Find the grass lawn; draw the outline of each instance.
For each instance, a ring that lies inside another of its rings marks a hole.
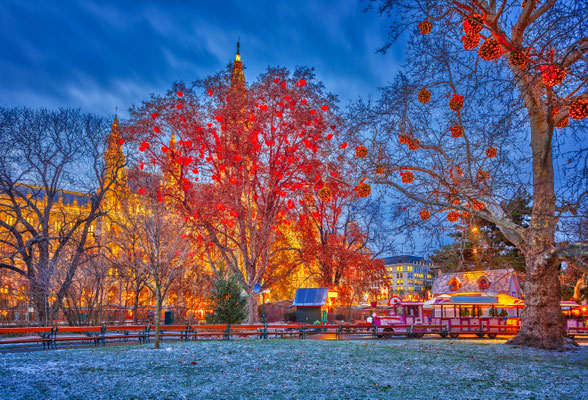
[[[588,399],[588,346],[572,354],[511,348],[496,340],[403,340],[329,341],[276,339],[264,341],[257,339],[233,341],[168,342],[159,350],[154,350],[152,344],[0,354],[0,399],[237,399],[289,399],[293,398],[312,399],[336,398],[353,399]]]

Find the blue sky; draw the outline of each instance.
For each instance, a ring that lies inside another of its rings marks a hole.
[[[269,66],[293,67],[303,65],[315,68],[318,78],[324,82],[328,90],[340,96],[343,106],[351,99],[373,93],[393,76],[401,59],[402,49],[396,48],[384,56],[375,51],[385,43],[388,20],[379,17],[374,10],[364,13],[367,3],[359,0],[321,1],[240,1],[118,0],[92,1],[76,0],[2,0],[0,6],[0,106],[73,107],[103,115],[112,115],[116,106],[123,117],[130,106],[148,98],[149,94],[163,92],[176,80],[193,81],[219,71],[234,59],[236,40],[241,37],[241,52],[247,78],[252,79]]]

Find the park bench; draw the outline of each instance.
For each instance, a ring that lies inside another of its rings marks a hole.
[[[231,337],[227,331],[228,326],[226,325],[216,324],[218,325],[200,325],[193,330],[191,337],[195,340],[199,338],[219,338],[228,339]]]
[[[269,336],[277,336],[282,338],[288,336],[297,336],[301,339],[305,339],[305,334],[306,324],[267,324],[265,328],[265,339]]]
[[[162,338],[166,337],[173,338],[177,338],[181,340],[189,340],[193,333],[190,324],[186,325],[167,325],[160,328],[160,337]]]
[[[341,339],[343,335],[349,336],[350,335],[358,335],[362,336],[369,335],[373,335],[374,324],[366,323],[346,323],[338,325],[338,329],[337,338]]]
[[[28,344],[41,343],[44,348],[55,348],[55,337],[58,329],[54,327],[16,327],[14,328],[0,328],[0,335],[9,335],[12,337],[4,338],[0,338],[0,344]],[[15,335],[21,335],[19,336],[13,336]]]
[[[105,338],[112,339],[118,339],[126,341],[129,339],[138,339],[140,343],[148,343],[151,331],[151,323],[145,326],[141,325],[133,326],[109,326],[105,329],[110,332],[123,332],[115,335],[110,335]]]

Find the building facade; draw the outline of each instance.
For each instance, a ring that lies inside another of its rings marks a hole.
[[[428,292],[432,288],[433,278],[437,268],[432,261],[419,257],[408,255],[403,255],[391,257],[383,258],[387,274],[386,275],[388,290],[388,296],[396,295],[403,298],[426,297]]]

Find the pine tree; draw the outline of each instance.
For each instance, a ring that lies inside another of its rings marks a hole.
[[[221,271],[214,284],[210,299],[213,306],[213,313],[207,317],[207,322],[211,323],[236,324],[240,323],[247,318],[247,299],[243,294],[241,286],[234,274],[230,272]]]

